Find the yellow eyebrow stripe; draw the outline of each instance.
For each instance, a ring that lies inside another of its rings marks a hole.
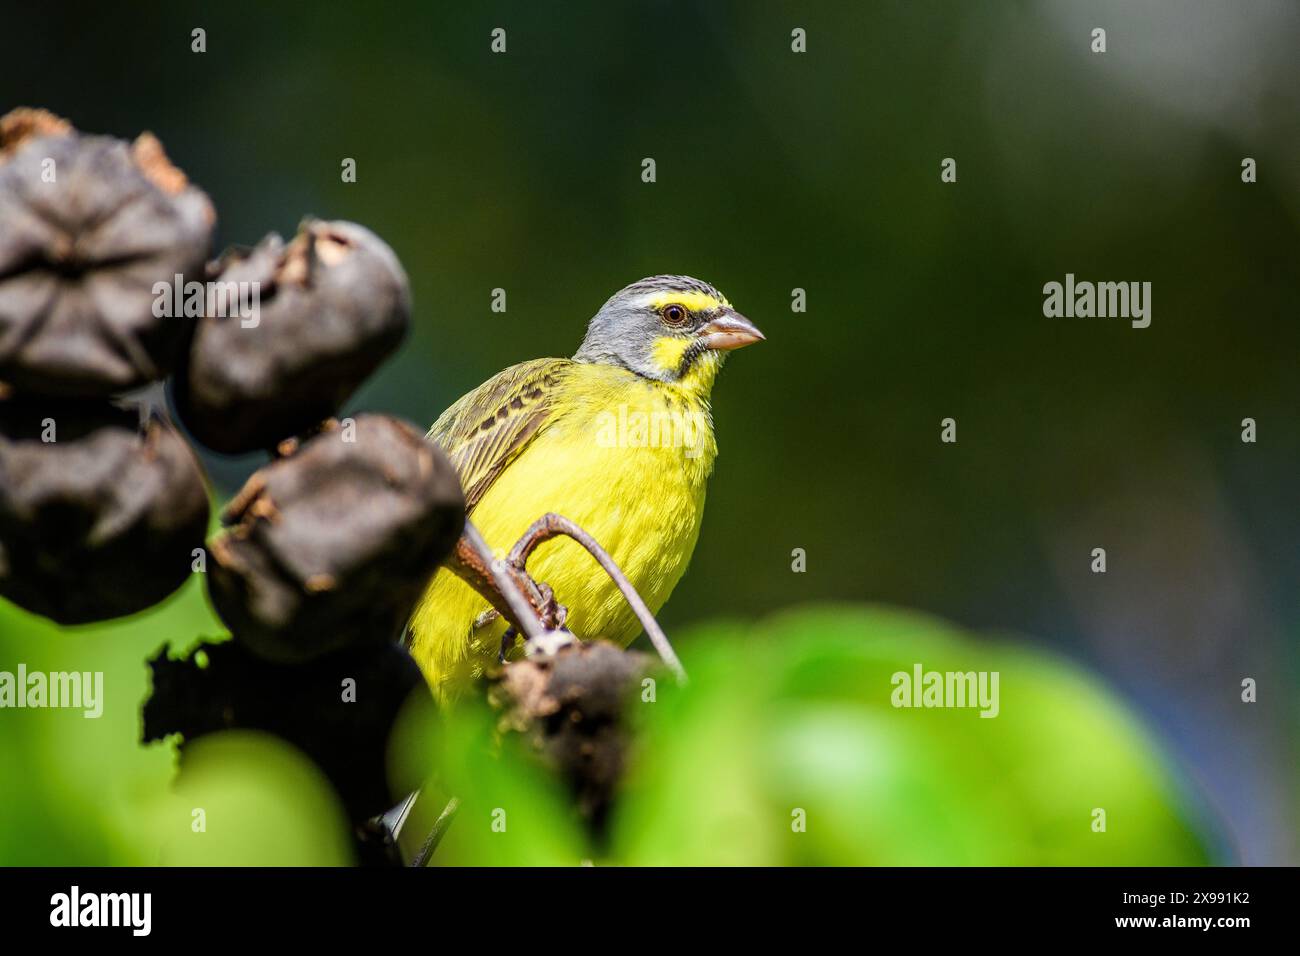
[[[682,305],[692,312],[702,312],[721,307],[730,307],[730,303],[724,298],[716,298],[706,293],[698,292],[660,292],[651,297],[647,303],[650,307],[657,310],[674,303]]]

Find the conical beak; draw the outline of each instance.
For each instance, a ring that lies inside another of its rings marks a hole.
[[[714,318],[698,330],[697,336],[704,344],[706,348],[716,350],[734,350],[764,340],[764,336],[753,323],[742,315],[733,311],[725,311]]]

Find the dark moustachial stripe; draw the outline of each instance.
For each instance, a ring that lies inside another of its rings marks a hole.
[[[701,340],[694,340],[683,353],[676,373],[678,379],[683,378],[689,371],[691,367],[707,350],[706,344]]]

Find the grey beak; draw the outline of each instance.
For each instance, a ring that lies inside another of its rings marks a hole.
[[[763,340],[766,338],[749,319],[733,311],[728,311],[720,314],[699,329],[696,335],[708,349],[719,350],[734,350]]]

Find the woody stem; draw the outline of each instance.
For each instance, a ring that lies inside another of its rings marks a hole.
[[[644,601],[614,560],[592,536],[571,520],[554,513],[548,513],[540,518],[528,529],[511,550],[505,563],[521,573],[526,573],[527,560],[539,544],[558,536],[570,537],[586,549],[615,583],[645,631],[660,657],[681,683],[686,683],[686,674],[667,637]]]

